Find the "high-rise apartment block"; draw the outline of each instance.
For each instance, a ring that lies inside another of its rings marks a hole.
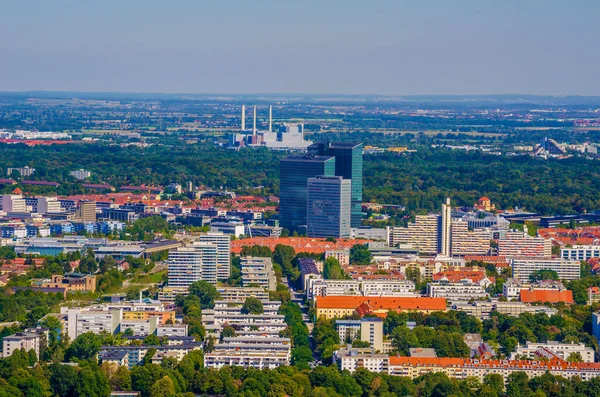
[[[200,236],[200,242],[212,243],[217,246],[217,278],[221,280],[229,278],[230,274],[230,266],[231,262],[230,253],[230,242],[231,240],[230,235],[220,232],[209,232]]]
[[[270,258],[254,257],[243,257],[241,260],[241,271],[242,285],[245,287],[251,287],[256,286],[273,291],[276,289],[276,277],[273,268],[272,262]]]
[[[307,208],[307,236],[312,237],[326,237],[349,238],[351,233],[351,180],[343,178],[339,176],[331,177],[318,176],[318,177],[308,179]]]
[[[168,266],[168,286],[175,287],[186,288],[196,281],[205,281],[215,285],[217,284],[218,248],[215,243],[203,242],[195,242],[195,243],[169,251]]]
[[[422,254],[431,254],[435,255],[438,251],[439,215],[435,214],[429,215],[416,215],[414,222],[408,224],[406,228],[402,227],[390,227],[389,240],[389,246],[396,246],[400,244],[405,245],[411,245]]]

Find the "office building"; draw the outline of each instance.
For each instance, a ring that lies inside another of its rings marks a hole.
[[[37,197],[37,213],[42,214],[50,214],[63,212],[60,203],[56,197]]]
[[[205,281],[215,285],[217,284],[217,274],[218,248],[216,244],[205,242],[196,242],[184,247],[180,247],[169,251],[168,264],[168,285],[173,288],[182,287],[188,287],[193,283],[197,281]]]
[[[276,288],[276,277],[273,268],[271,258],[251,257],[243,257],[241,260],[241,271],[242,285],[245,287],[260,287],[274,292]]]
[[[332,177],[326,177],[320,176],[308,179],[307,206],[307,237],[326,237],[349,238],[351,233],[350,222],[351,224],[351,181],[338,176]]]
[[[322,156],[306,155],[304,156],[290,156],[280,160],[280,199],[279,208],[280,226],[291,231],[304,230],[306,227],[308,179],[320,176],[335,176],[335,165],[336,159],[332,156]]]
[[[561,248],[561,252],[560,257],[564,259],[576,260],[581,261],[587,261],[592,258],[600,258],[600,246],[596,245],[576,245],[572,247]]]
[[[92,201],[83,201],[79,203],[77,210],[75,218],[79,221],[86,222],[96,222],[96,203]]]
[[[451,257],[451,225],[452,221],[451,214],[451,207],[450,198],[447,198],[445,203],[442,204],[442,208],[440,224],[440,236],[438,252],[444,257]]]
[[[231,240],[230,235],[219,232],[210,232],[200,236],[200,242],[212,243],[217,246],[217,279],[222,280],[229,278],[230,274],[231,261],[230,252],[230,242]]]
[[[351,228],[357,228],[361,226],[362,212],[363,171],[363,144],[355,142],[330,142],[318,142],[308,147],[308,151],[321,156],[335,156],[335,175],[351,180]]]
[[[2,211],[8,213],[26,213],[27,211],[26,201],[21,195],[11,194],[6,194],[2,196]]]

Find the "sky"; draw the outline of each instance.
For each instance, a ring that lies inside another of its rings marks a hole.
[[[244,94],[264,93],[359,94],[392,95],[532,94],[551,95],[600,95],[600,22],[600,0],[588,0],[235,0],[0,0],[0,91],[21,91],[40,90],[57,91]]]

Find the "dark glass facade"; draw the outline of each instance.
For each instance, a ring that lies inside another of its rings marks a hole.
[[[351,180],[351,228],[357,228],[361,226],[363,179],[363,144],[354,142],[317,142],[308,148],[309,152],[319,155],[331,156],[335,156],[335,175]]]
[[[313,178],[317,176],[335,176],[335,165],[336,159],[332,156],[308,155],[304,156],[290,156],[280,161],[280,195],[279,212],[280,226],[291,231],[304,231],[306,227],[307,223],[306,217],[307,213],[307,183],[309,178]]]

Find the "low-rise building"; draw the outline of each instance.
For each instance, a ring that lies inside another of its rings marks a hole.
[[[594,350],[586,346],[582,343],[562,343],[555,341],[548,341],[545,343],[535,343],[527,341],[525,345],[518,345],[510,357],[511,360],[522,359],[533,359],[557,357],[563,360],[568,360],[572,354],[579,355],[583,362],[594,362]]]
[[[347,349],[335,351],[334,358],[338,366],[340,371],[347,370],[352,373],[359,368],[364,368],[372,372],[383,373],[389,372],[390,357],[386,354],[376,353],[374,349],[366,348],[347,348]]]
[[[349,265],[350,263],[350,250],[348,249],[343,249],[339,250],[329,250],[325,251],[325,259],[332,257],[336,259],[340,264],[342,266]]]
[[[201,343],[192,342],[180,345],[167,345],[151,346],[139,345],[117,346],[103,346],[98,354],[98,358],[101,363],[107,362],[116,364],[126,366],[130,369],[137,365],[141,365],[148,351],[152,349],[156,352],[152,358],[152,363],[161,363],[163,358],[171,358],[180,361],[183,357],[191,352],[203,348]]]
[[[67,273],[63,275],[52,275],[51,280],[43,281],[40,286],[43,288],[63,288],[68,292],[74,292],[78,291],[87,292],[95,292],[96,288],[96,277],[95,275],[79,273]]]
[[[488,294],[483,286],[467,282],[452,283],[442,282],[433,282],[427,284],[427,296],[435,298],[445,298],[451,301],[465,301],[482,299],[488,296]]]
[[[389,311],[403,312],[406,311],[414,311],[424,313],[430,313],[434,311],[446,311],[446,299],[442,298],[419,297],[415,298],[409,297],[373,297],[351,296],[329,296],[321,297],[317,296],[315,305],[317,318],[321,317],[330,318],[342,317],[347,315],[351,315],[355,313],[362,316],[366,314],[380,315],[384,315]]]

